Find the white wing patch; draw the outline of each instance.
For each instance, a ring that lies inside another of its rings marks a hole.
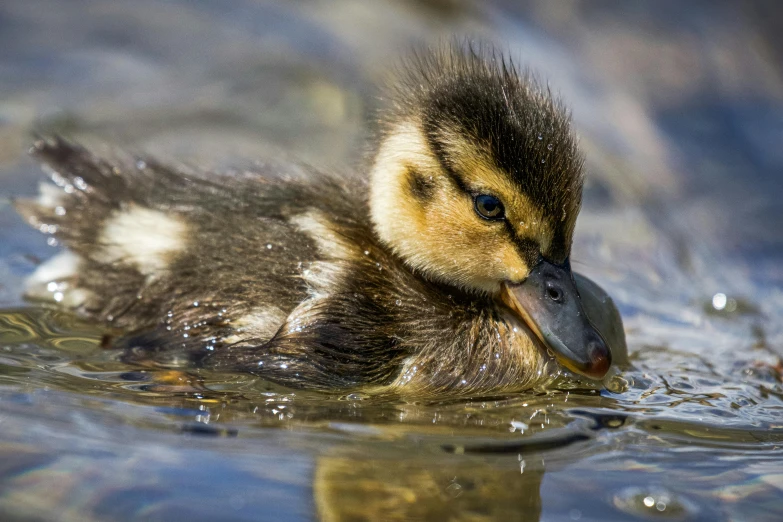
[[[186,224],[178,218],[159,211],[137,206],[133,206],[128,209],[116,213],[108,219],[98,240],[99,249],[94,257],[97,261],[108,264],[121,263],[133,266],[143,275],[156,276],[167,269],[174,255],[184,250],[187,230]]]
[[[236,333],[228,337],[224,338],[224,342],[231,344],[247,339],[256,339],[264,342],[272,338],[286,319],[286,315],[283,311],[276,307],[260,307],[232,322]]]
[[[84,304],[93,297],[89,291],[75,287],[75,280],[78,275],[79,267],[81,260],[77,255],[69,251],[65,251],[56,255],[39,266],[27,279],[25,283],[25,293],[27,298],[58,303],[66,308],[78,308]]]
[[[341,261],[349,260],[357,256],[357,248],[342,237],[330,227],[328,218],[320,211],[315,208],[289,218],[290,223],[296,226],[298,230],[308,235],[315,243],[320,254],[329,261],[316,261],[306,264],[301,274],[309,289],[310,298],[320,299],[330,294],[332,289],[339,284],[344,272]]]
[[[293,216],[288,221],[298,228],[297,229],[306,234],[314,241],[320,254],[329,259],[350,259],[356,255],[355,248],[329,226],[329,220],[320,210],[312,209],[306,212]]]
[[[79,266],[81,259],[75,254],[69,251],[65,251],[60,253],[38,266],[31,276],[27,279],[27,283],[32,285],[37,284],[47,284],[53,281],[59,281],[71,278],[78,274]]]
[[[40,206],[50,209],[54,209],[64,204],[66,196],[62,189],[48,182],[41,182],[39,185],[39,195],[36,201]]]
[[[335,291],[345,276],[345,261],[354,259],[361,255],[357,246],[348,241],[333,229],[327,216],[315,208],[289,218],[290,223],[294,225],[299,231],[306,234],[314,241],[319,253],[326,260],[314,261],[303,265],[301,276],[308,288],[309,296],[292,311],[286,321],[286,330],[290,333],[301,331],[314,321],[318,309],[316,305]]]
[[[344,269],[339,263],[318,261],[310,263],[309,266],[302,271],[302,277],[309,289],[310,298],[315,299],[320,299],[325,297],[332,293],[332,289],[337,288],[344,277]]]

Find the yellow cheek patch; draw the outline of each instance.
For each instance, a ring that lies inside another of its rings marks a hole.
[[[527,276],[529,269],[510,237],[505,226],[502,222],[489,223],[476,216],[471,198],[450,184],[441,188],[436,200],[429,206],[422,223],[422,236],[431,239],[430,256],[436,265],[447,268],[453,277],[457,277],[467,285],[483,289],[491,292],[495,291],[500,282],[508,280],[519,281]]]

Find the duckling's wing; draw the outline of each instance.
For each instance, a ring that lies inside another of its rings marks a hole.
[[[67,249],[39,267],[29,280],[29,297],[52,300],[83,314],[134,333],[123,345],[174,346],[189,349],[230,342],[237,331],[245,337],[271,338],[293,308],[307,296],[307,287],[301,278],[302,264],[317,261],[319,254],[316,242],[297,223],[297,202],[330,195],[338,187],[311,189],[301,184],[265,181],[262,175],[223,177],[168,166],[149,158],[135,158],[118,153],[110,158],[100,157],[82,147],[59,138],[38,141],[31,153],[46,166],[54,184],[42,184],[39,199],[15,201],[16,208],[30,224],[54,238]]]

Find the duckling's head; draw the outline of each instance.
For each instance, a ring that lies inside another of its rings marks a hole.
[[[422,277],[478,294],[488,294],[518,315],[566,367],[591,377],[602,377],[610,365],[610,354],[605,342],[585,316],[570,268],[569,257],[583,187],[583,163],[568,115],[561,103],[545,88],[493,49],[453,46],[438,52],[415,55],[392,99],[392,105],[382,120],[382,131],[371,173],[371,216],[380,239]]]

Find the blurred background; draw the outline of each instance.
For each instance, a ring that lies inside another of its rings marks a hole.
[[[0,3],[0,309],[23,307],[22,280],[40,261],[54,255],[58,246],[24,224],[10,207],[10,197],[34,194],[44,176],[26,154],[33,132],[57,132],[91,143],[108,143],[205,168],[240,168],[268,158],[303,161],[325,169],[362,169],[374,110],[385,102],[379,86],[388,80],[400,58],[415,46],[428,46],[453,37],[489,40],[538,73],[569,105],[587,158],[588,179],[572,257],[575,268],[597,280],[615,298],[624,316],[633,368],[598,397],[530,397],[515,403],[361,408],[354,403],[293,403],[250,387],[215,383],[234,402],[219,409],[241,438],[218,446],[168,432],[182,418],[205,424],[218,409],[209,397],[155,396],[109,384],[110,375],[62,353],[83,332],[49,324],[32,312],[0,314],[0,512],[27,519],[308,519],[315,510],[310,475],[334,479],[318,493],[346,499],[343,513],[317,508],[329,520],[360,518],[362,506],[373,506],[372,492],[401,476],[397,495],[420,494],[447,507],[420,512],[421,517],[459,520],[523,519],[516,502],[534,519],[607,520],[657,516],[675,519],[778,520],[782,487],[778,450],[783,407],[780,355],[783,354],[783,3],[774,0],[2,0]],[[509,436],[509,421],[546,412],[546,429],[574,421],[566,406],[582,400],[584,405],[633,412],[642,424],[601,441],[587,451],[476,463],[435,456],[443,438],[427,447],[415,430],[445,426],[438,436]],[[401,423],[394,436],[382,430],[379,441],[402,438],[398,446],[363,443],[379,421]],[[426,475],[444,489],[430,495],[414,478],[423,470],[442,469],[443,477]],[[480,486],[453,504],[441,500],[462,495],[456,475],[471,474]],[[674,439],[664,437],[658,417],[697,423],[700,428],[667,425]],[[390,459],[374,467],[364,459],[372,451]],[[778,446],[763,446],[757,430],[763,430]],[[353,457],[329,458],[336,446]],[[659,500],[668,494],[670,509],[659,509]],[[487,510],[465,511],[468,501]]]
[[[681,269],[694,262],[724,264],[725,255],[744,270],[742,282],[719,266],[699,266],[696,274],[707,293],[727,290],[753,293],[744,283],[780,284],[783,280],[783,237],[781,192],[783,188],[783,85],[783,12],[776,1],[502,1],[472,2],[461,0],[385,1],[339,0],[335,1],[71,0],[6,0],[0,4],[0,185],[3,194],[28,193],[39,178],[24,153],[33,129],[85,136],[202,166],[229,167],[272,155],[296,158],[330,169],[361,163],[366,125],[380,100],[378,89],[407,50],[457,36],[495,41],[519,61],[537,71],[569,104],[587,156],[590,180],[585,206],[599,213],[610,203],[626,207],[622,224],[609,219],[584,224],[582,235],[602,231],[627,236],[636,246],[660,228]],[[4,236],[0,254],[0,273],[17,274],[9,252],[20,253],[17,243],[36,243],[23,229]],[[629,252],[614,251],[611,261],[620,271],[635,263]],[[17,303],[18,287],[7,281],[0,303]],[[644,268],[664,277],[672,259]],[[20,225],[8,211],[1,216],[4,231]]]

